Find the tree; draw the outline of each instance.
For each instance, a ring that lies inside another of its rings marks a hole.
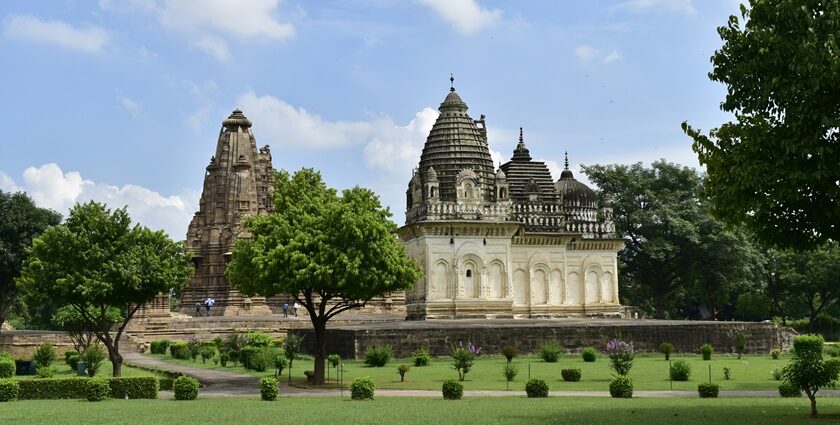
[[[52,321],[53,325],[67,333],[73,343],[74,348],[77,352],[82,353],[93,343],[96,341],[96,335],[93,328],[89,326],[84,317],[80,314],[72,306],[66,305],[58,309],[53,316]],[[119,309],[112,307],[107,310],[105,317],[109,328],[115,324],[120,323],[122,319]],[[94,307],[90,305],[88,314],[96,317],[97,313]]]
[[[707,136],[683,122],[683,129],[693,140],[693,148],[710,175],[704,187],[711,200],[714,214],[730,224],[743,224],[762,240],[778,246],[803,248],[828,240],[840,240],[840,137],[840,109],[836,106],[840,93],[840,39],[840,3],[833,1],[803,0],[752,0],[750,9],[741,5],[741,18],[730,16],[728,24],[717,29],[724,44],[712,57],[713,68],[709,78],[727,85],[727,95],[720,108],[734,114],[735,120],[711,130]]]
[[[723,225],[712,217],[697,193],[702,184],[702,177],[693,169],[657,160],[648,169],[640,163],[629,165],[597,165],[584,167],[584,171],[592,182],[598,185],[602,198],[613,200],[614,216],[617,231],[625,241],[625,246],[618,254],[621,279],[625,286],[622,290],[628,301],[646,309],[654,309],[657,318],[664,319],[669,309],[673,316],[688,316],[686,299],[693,298],[704,305],[716,316],[721,304],[733,304],[739,288],[749,284],[757,255],[742,232],[726,230]],[[682,302],[674,303],[677,293],[682,297]]]
[[[794,339],[793,350],[793,356],[790,362],[783,370],[783,376],[785,381],[804,391],[810,400],[812,418],[817,416],[816,399],[816,393],[820,388],[833,387],[840,376],[840,359],[831,359],[827,361],[823,359],[823,350],[824,340],[822,336],[806,334],[798,336]]]
[[[797,304],[807,312],[809,317],[809,330],[813,331],[813,324],[818,315],[831,307],[840,303],[840,245],[836,242],[829,242],[811,251],[801,251],[787,250],[779,253],[778,261],[779,279],[787,302]]]
[[[38,208],[30,198],[24,193],[6,193],[0,190],[0,326],[4,323],[10,308],[16,301],[18,293],[16,282],[26,256],[26,249],[31,245],[33,237],[37,236],[49,226],[56,225],[60,222],[61,216],[57,213],[48,209]]]
[[[171,241],[163,231],[154,232],[138,225],[132,227],[130,218],[125,208],[112,211],[104,205],[92,201],[74,206],[65,223],[48,229],[33,241],[29,257],[22,272],[21,284],[27,292],[62,302],[73,309],[105,346],[113,366],[113,376],[120,376],[122,361],[119,345],[123,331],[138,309],[144,304],[153,300],[157,294],[185,284],[193,271],[182,245]],[[113,322],[113,308],[120,311],[120,320],[117,324]]]
[[[251,236],[237,241],[225,273],[231,283],[245,294],[258,294],[269,297],[279,294],[289,294],[307,310],[313,326],[315,339],[314,382],[324,383],[324,363],[326,356],[326,323],[341,312],[363,306],[374,297],[408,288],[422,276],[415,263],[407,258],[404,249],[396,234],[396,225],[389,220],[390,212],[382,208],[378,198],[369,190],[357,187],[343,191],[341,195],[326,186],[319,173],[311,169],[303,169],[291,175],[283,170],[276,175],[274,192],[275,212],[269,215],[247,217],[243,225]]]

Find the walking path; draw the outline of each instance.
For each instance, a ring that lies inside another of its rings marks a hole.
[[[168,362],[137,353],[124,353],[124,360],[126,364],[152,369],[179,373],[192,376],[205,386],[199,391],[202,397],[259,397],[258,377],[231,371],[221,371],[181,365]],[[304,388],[289,386],[281,378],[280,397],[332,397],[349,396],[349,390]],[[437,390],[413,390],[379,389],[375,391],[377,397],[410,397],[441,398],[441,392]],[[639,398],[698,398],[697,391],[656,390],[654,391],[634,391],[633,396]],[[720,397],[730,398],[737,397],[780,397],[777,390],[737,390],[735,391],[720,391]],[[513,390],[509,391],[499,390],[464,390],[464,397],[494,397],[527,396],[524,391]],[[556,397],[609,397],[609,391],[552,391],[549,396]],[[840,390],[822,390],[817,394],[822,397],[840,397]],[[162,398],[172,398],[172,392],[161,391]]]

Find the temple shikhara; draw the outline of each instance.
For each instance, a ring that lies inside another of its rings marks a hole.
[[[421,266],[425,276],[405,296],[408,319],[597,316],[620,316],[620,308],[617,279],[617,253],[624,245],[614,231],[611,204],[598,198],[593,190],[575,179],[566,159],[566,168],[555,183],[545,163],[533,160],[526,146],[522,130],[510,161],[495,169],[489,152],[484,114],[476,121],[467,114],[468,107],[455,90],[454,79],[452,88],[439,108],[440,114],[431,130],[423,149],[419,164],[408,185],[406,223],[399,231],[409,256]]]

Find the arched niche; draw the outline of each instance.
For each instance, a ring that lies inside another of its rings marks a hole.
[[[546,304],[547,300],[548,280],[549,275],[547,271],[548,269],[546,266],[541,264],[536,266],[532,271],[531,278],[533,292],[532,301],[535,304]]]
[[[444,299],[449,298],[449,265],[444,261],[438,261],[433,268],[431,288],[432,292],[430,296],[433,299]]]
[[[551,297],[549,301],[550,305],[559,305],[563,304],[565,293],[563,286],[562,271],[558,269],[551,270],[549,281],[549,285],[551,289]]]
[[[576,272],[570,272],[567,277],[566,284],[566,304],[573,305],[578,305],[582,304],[581,299],[581,280],[579,274]]]
[[[600,277],[601,275],[599,267],[589,267],[585,273],[585,304],[595,304],[600,302]]]
[[[504,265],[499,261],[498,260],[491,262],[487,272],[489,291],[489,297],[492,298],[500,299],[505,297],[505,280]]]
[[[528,283],[526,272],[521,269],[517,269],[513,274],[513,286],[514,304],[521,305],[527,305],[530,301],[530,294],[529,281]]]

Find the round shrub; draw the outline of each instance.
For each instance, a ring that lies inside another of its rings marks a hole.
[[[170,354],[172,358],[179,359],[188,359],[191,357],[191,353],[189,347],[186,342],[173,342],[169,347]]]
[[[327,361],[329,362],[330,366],[334,368],[338,367],[341,361],[341,357],[337,354],[332,354],[327,357]]]
[[[80,360],[80,355],[78,354],[73,354],[65,359],[66,364],[72,369],[70,370],[76,371],[78,367],[78,364]]]
[[[670,359],[670,355],[673,353],[674,349],[674,345],[668,342],[664,342],[659,345],[658,350],[661,353],[665,356],[666,361]]]
[[[245,369],[254,370],[254,367],[252,363],[253,359],[258,356],[256,355],[260,352],[260,348],[253,346],[244,346],[239,352],[239,359]],[[263,367],[263,372],[265,369]],[[267,365],[264,366],[267,368]]]
[[[594,347],[586,347],[581,351],[581,355],[584,362],[595,362],[597,358],[597,353]]]
[[[543,341],[539,346],[540,353],[542,358],[545,362],[549,362],[553,363],[558,361],[561,355],[565,353],[566,349],[562,347],[558,341],[554,340],[550,340],[548,341]]]
[[[367,347],[364,354],[365,358],[365,364],[372,367],[384,367],[390,360],[393,352],[390,346],[384,345],[386,346],[373,346]]]
[[[801,397],[802,393],[800,389],[794,385],[788,382],[783,382],[778,388],[779,393],[781,397],[789,398],[794,397]]]
[[[581,369],[576,369],[562,369],[561,374],[564,381],[573,382],[579,382],[581,379]]]
[[[55,350],[52,344],[47,342],[44,342],[37,348],[33,356],[33,360],[40,366],[49,367],[55,359],[56,355]]]
[[[713,348],[711,344],[706,343],[701,346],[699,350],[702,355],[703,359],[707,361],[710,360],[713,352]]]
[[[543,398],[548,397],[549,387],[547,383],[543,380],[539,378],[531,378],[526,384],[526,393],[528,398]]]
[[[278,393],[278,380],[274,377],[264,377],[259,379],[259,383],[261,399],[265,401],[273,401],[277,399]]]
[[[717,398],[719,393],[719,385],[710,383],[702,383],[698,385],[698,393],[701,398]]]
[[[407,372],[410,371],[410,366],[409,366],[405,364],[401,364],[398,368],[398,372],[400,376],[401,381],[399,382],[404,382],[404,377]]]
[[[374,396],[375,390],[375,386],[372,380],[366,376],[362,378],[356,378],[351,385],[351,398],[354,400],[372,400]]]
[[[513,359],[519,355],[519,351],[517,347],[513,345],[506,345],[502,350],[502,355],[506,358],[507,362],[511,362]]]
[[[10,378],[14,376],[16,371],[16,365],[14,360],[10,357],[0,357],[0,378]]]
[[[777,360],[780,358],[781,354],[781,350],[779,349],[772,349],[770,353],[773,360]]]
[[[17,398],[19,393],[19,386],[18,382],[12,379],[0,379],[0,402],[5,402],[13,400]]]
[[[421,347],[413,353],[414,363],[414,367],[419,367],[428,366],[431,362],[431,356],[427,347]]]
[[[227,365],[230,360],[230,355],[226,352],[221,352],[218,357],[222,367],[227,367]]]
[[[675,381],[688,381],[691,374],[691,368],[689,364],[684,360],[676,360],[671,364],[670,369],[670,378]]]
[[[443,382],[442,387],[442,395],[445,400],[460,400],[463,395],[463,385],[459,382],[453,379],[448,379]]]
[[[86,371],[89,377],[94,377],[104,361],[106,355],[102,347],[98,345],[91,345],[87,347],[80,357],[80,361],[84,362]]]
[[[195,400],[197,397],[199,389],[199,383],[196,379],[186,376],[179,376],[173,383],[173,387],[174,395],[176,400]]]
[[[104,378],[94,378],[87,380],[84,386],[84,391],[86,399],[91,402],[102,401],[109,397],[111,391],[108,379],[103,377]]]
[[[609,382],[609,390],[611,397],[616,398],[632,398],[633,390],[633,386],[632,379],[628,376],[616,376]]]

